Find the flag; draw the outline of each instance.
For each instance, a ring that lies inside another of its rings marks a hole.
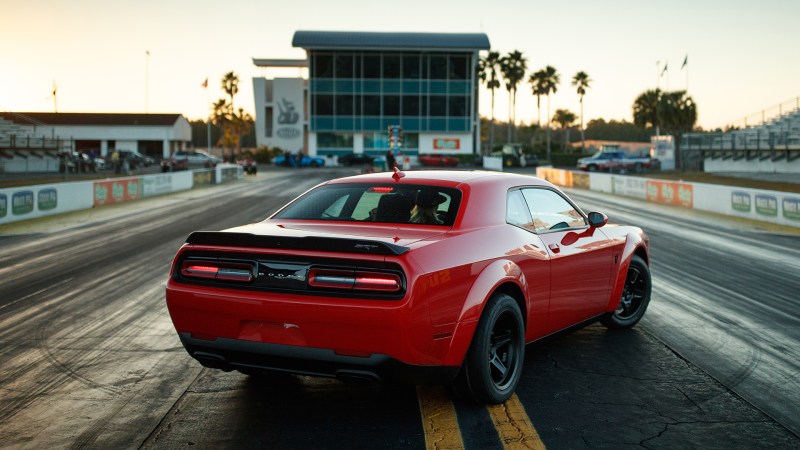
[[[687,54],[682,64],[681,69],[685,68],[687,66],[688,62],[688,54]]]
[[[661,73],[661,77],[662,76],[667,72],[668,68],[668,63],[665,63],[665,65]]]
[[[206,87],[207,89],[208,83],[208,79],[207,77],[201,85],[201,87],[205,89]]]

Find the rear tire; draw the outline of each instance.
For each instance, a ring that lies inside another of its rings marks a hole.
[[[610,313],[601,319],[601,323],[607,327],[613,329],[619,329],[630,328],[637,324],[643,316],[646,310],[650,300],[651,290],[651,277],[649,269],[645,262],[641,257],[634,255],[629,266],[623,291],[618,305],[615,311]]]
[[[481,403],[498,404],[507,400],[513,393],[520,380],[524,359],[524,325],[520,308],[513,298],[505,294],[495,294],[490,298],[480,319],[460,372],[453,382],[452,389],[457,396]]]

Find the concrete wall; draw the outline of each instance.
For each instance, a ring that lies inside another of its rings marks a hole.
[[[621,196],[637,198],[645,201],[751,219],[800,228],[800,194],[793,193],[689,182],[683,182],[597,173],[590,173],[538,167],[537,176],[560,186],[586,189]]]
[[[99,180],[48,184],[13,188],[0,189],[0,224],[26,220],[44,216],[64,213],[73,211],[138,200],[143,198],[191,189],[196,185],[224,182],[242,178],[242,170],[239,166],[231,164],[220,164],[215,169],[211,169]]]

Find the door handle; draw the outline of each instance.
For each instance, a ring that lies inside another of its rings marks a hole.
[[[548,247],[554,253],[558,253],[560,252],[560,248],[558,244],[554,243],[550,243]]]

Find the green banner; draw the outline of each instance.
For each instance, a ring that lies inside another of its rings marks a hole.
[[[731,196],[731,206],[733,210],[743,212],[750,212],[752,208],[751,201],[751,197],[749,193],[745,192],[733,192]]]
[[[755,196],[755,204],[756,212],[761,215],[770,216],[777,216],[778,212],[778,202],[776,197],[769,195],[760,194]]]
[[[783,205],[783,216],[788,219],[793,220],[800,220],[800,198],[783,198],[782,207]]]
[[[7,214],[8,209],[7,206],[7,196],[4,194],[0,194],[0,218],[5,217]]]
[[[21,215],[29,213],[33,211],[34,205],[34,193],[31,191],[20,191],[13,194],[12,201],[12,214],[17,215]]]
[[[38,207],[39,210],[43,211],[55,209],[57,206],[57,190],[52,188],[40,190],[37,195]]]

